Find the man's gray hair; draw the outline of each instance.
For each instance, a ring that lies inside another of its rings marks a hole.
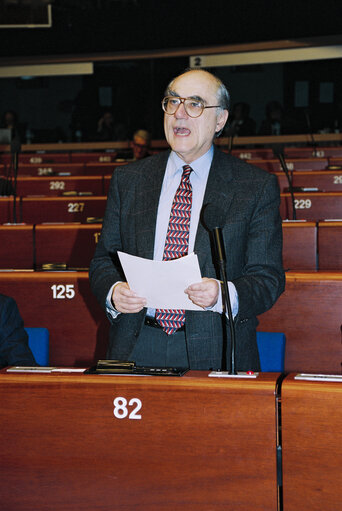
[[[192,68],[190,67],[185,69],[185,71],[171,80],[165,90],[165,95],[172,95],[172,87],[173,83],[178,77],[191,71],[201,71],[207,73],[213,77],[216,82],[217,86],[217,98],[220,108],[224,109],[229,110],[230,106],[230,95],[228,90],[222,80],[212,73],[205,69],[199,68]]]

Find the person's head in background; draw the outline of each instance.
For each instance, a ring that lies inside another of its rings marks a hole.
[[[16,112],[12,110],[8,110],[3,113],[1,121],[1,126],[4,128],[8,129],[12,129],[16,127],[18,123],[18,116]]]
[[[272,123],[275,122],[281,122],[283,115],[283,109],[281,105],[278,101],[272,101],[268,103],[267,104],[265,108],[266,116]]]
[[[149,152],[151,137],[150,133],[147,130],[141,129],[135,132],[131,144],[133,152],[133,156],[135,160],[141,159],[149,155]]]
[[[250,108],[248,104],[243,102],[237,102],[239,103],[235,103],[233,108],[232,115],[233,119],[238,121],[242,121],[248,118],[249,114]]]

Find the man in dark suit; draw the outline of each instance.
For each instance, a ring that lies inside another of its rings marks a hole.
[[[213,140],[223,129],[228,117],[229,94],[222,82],[213,75],[203,70],[190,70],[177,77],[169,84],[163,103],[165,136],[173,151],[156,155],[115,170],[111,182],[102,232],[90,269],[90,282],[94,293],[106,311],[111,323],[108,358],[134,360],[140,365],[186,367],[193,369],[220,369],[223,333],[227,329],[227,319],[222,313],[221,291],[211,249],[210,234],[201,221],[201,209],[203,205],[214,202],[224,213],[223,235],[227,258],[226,269],[236,331],[236,366],[239,371],[260,369],[256,339],[257,315],[269,309],[284,290],[284,275],[282,267],[282,231],[279,213],[279,188],[275,176],[220,151],[213,146]],[[139,297],[127,284],[117,256],[118,250],[141,257],[158,260],[165,259],[164,245],[167,244],[174,203],[185,176],[187,165],[191,166],[189,179],[192,192],[192,207],[187,250],[197,252],[203,281],[191,285],[185,290],[190,300],[201,307],[202,311],[186,310],[176,329],[166,334],[158,311],[147,309],[144,297]]]
[[[26,332],[16,303],[14,299],[0,293],[0,367],[5,367],[10,365],[25,366],[36,366],[37,364],[28,345],[28,337]]]

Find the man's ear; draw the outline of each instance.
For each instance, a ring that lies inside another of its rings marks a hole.
[[[228,110],[224,109],[226,110],[221,110],[218,115],[217,118],[216,133],[221,132],[223,129],[227,121],[229,114]]]

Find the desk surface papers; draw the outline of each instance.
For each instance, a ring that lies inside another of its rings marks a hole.
[[[148,307],[152,308],[169,309],[203,310],[204,309],[192,303],[184,291],[191,284],[201,282],[201,275],[197,255],[193,253],[175,260],[167,261],[155,261],[130,255],[122,252],[117,252],[128,283],[131,289],[135,291],[140,297],[146,298]]]

